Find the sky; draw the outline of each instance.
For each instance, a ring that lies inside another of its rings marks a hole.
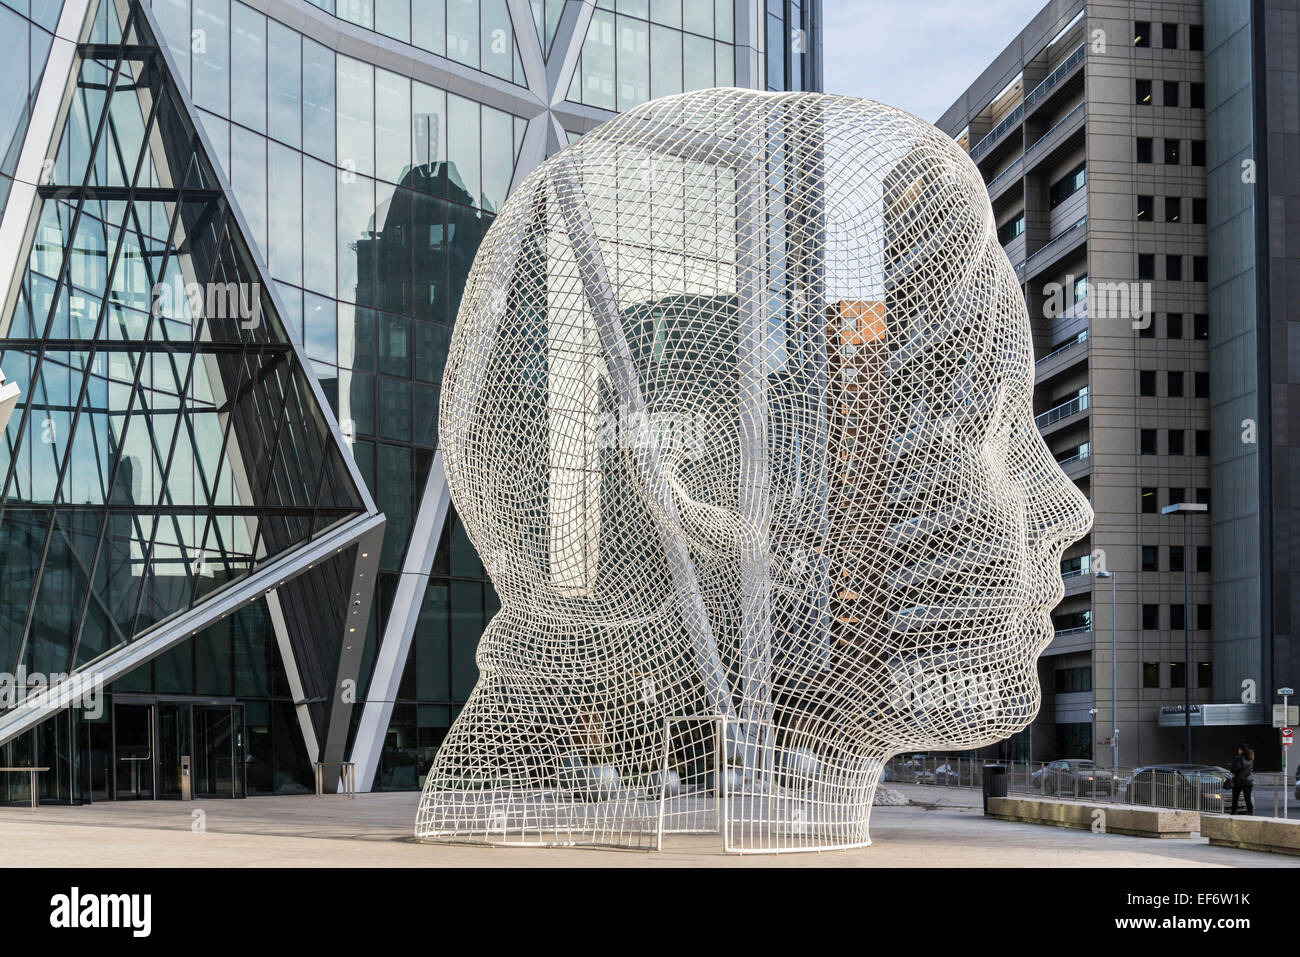
[[[1048,0],[823,0],[824,91],[864,97],[912,112],[933,123],[1028,23]]]

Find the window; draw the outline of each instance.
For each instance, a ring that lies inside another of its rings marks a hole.
[[[1183,338],[1183,323],[1181,314],[1168,314],[1166,317],[1166,338],[1174,340]]]
[[[1154,318],[1147,313],[1143,313],[1143,325],[1139,326],[1139,338],[1155,338],[1155,325]]]
[[[1208,256],[1193,256],[1193,281],[1198,282],[1208,282]]]
[[[1207,221],[1207,200],[1204,198],[1193,198],[1192,203],[1192,224],[1205,224]]]
[[[1178,255],[1167,255],[1165,258],[1165,278],[1169,281],[1180,281],[1182,278],[1182,257]]]
[[[1138,137],[1136,140],[1136,162],[1140,164],[1151,164],[1153,161],[1153,139],[1150,137]]]
[[[1151,25],[1150,21],[1134,21],[1133,46],[1141,48],[1150,48]]]
[[[1180,162],[1179,157],[1179,149],[1180,141],[1176,139],[1164,139],[1164,163],[1167,165],[1176,165]]]
[[[1197,24],[1189,25],[1189,38],[1188,49],[1194,51],[1204,51],[1204,26]]]
[[[1184,434],[1182,430],[1174,430],[1168,431],[1168,454],[1180,456],[1185,454]]]
[[[1205,105],[1205,84],[1202,82],[1192,82],[1189,87],[1189,104],[1192,108],[1199,109],[1204,109]]]
[[[1138,254],[1138,278],[1141,280],[1154,280],[1155,276],[1155,259],[1154,254],[1144,253]]]
[[[1194,382],[1195,396],[1198,398],[1210,398],[1209,381],[1209,372],[1198,372],[1194,374]]]
[[[1181,215],[1181,200],[1177,197],[1165,197],[1165,221],[1169,223],[1176,223],[1180,221]]]
[[[1086,162],[1082,162],[1051,185],[1049,193],[1049,200],[1051,208],[1055,208],[1061,205],[1067,198],[1086,186]]]
[[[1197,628],[1200,630],[1210,630],[1212,627],[1212,616],[1211,605],[1207,604],[1197,604]]]
[[[1202,167],[1206,166],[1206,142],[1203,140],[1191,140],[1191,161],[1192,165]]]
[[[1145,397],[1152,397],[1156,396],[1156,375],[1154,370],[1139,370],[1139,395]]]
[[[1184,394],[1184,376],[1182,371],[1169,371],[1167,374],[1167,396],[1174,398],[1181,398]],[[1170,454],[1182,454],[1181,452],[1175,453]]]
[[[1158,492],[1157,488],[1151,487],[1142,487],[1140,496],[1142,513],[1153,514],[1158,512]]]
[[[1185,569],[1185,555],[1183,546],[1169,546],[1169,571],[1176,572],[1183,572]],[[1180,608],[1183,606],[1175,606]]]
[[[1158,560],[1159,551],[1157,546],[1149,546],[1145,545],[1141,547],[1141,571],[1159,571]]]
[[[1160,670],[1158,662],[1144,662],[1142,670],[1143,676],[1143,688],[1160,688]]]
[[[1153,455],[1157,454],[1157,430],[1153,429],[1142,429],[1140,432],[1140,450],[1142,455]]]
[[[1197,339],[1208,339],[1209,329],[1209,319],[1208,314],[1194,314],[1194,328],[1193,337]]]
[[[1025,224],[1025,218],[1023,210],[1013,219],[1004,224],[998,228],[998,239],[1000,244],[1005,245],[1013,240],[1024,232]]]
[[[1186,670],[1184,662],[1171,662],[1169,666],[1170,674],[1170,688],[1183,688],[1185,684],[1185,674]],[[1172,606],[1171,609],[1171,628],[1173,628],[1172,621]]]
[[[1139,195],[1136,198],[1136,219],[1149,222],[1153,220],[1153,212],[1154,198],[1150,195]]]
[[[1158,630],[1159,626],[1159,606],[1156,604],[1142,604],[1142,628],[1145,630]]]
[[[1152,99],[1152,81],[1148,79],[1137,79],[1135,82],[1135,101],[1137,105],[1151,105]]]
[[[1176,81],[1166,81],[1162,83],[1163,103],[1164,107],[1179,107],[1179,88],[1180,84]]]
[[[1208,508],[1210,504],[1210,488],[1196,487],[1194,494],[1194,499],[1196,503],[1205,504]]]
[[[1196,571],[1199,573],[1208,573],[1212,571],[1211,558],[1211,546],[1207,545],[1195,546],[1196,552]]]
[[[1162,48],[1170,50],[1174,50],[1178,49],[1178,24],[1164,23],[1161,29]]]
[[[1213,683],[1212,678],[1213,673],[1212,662],[1197,662],[1197,687],[1203,689],[1207,689],[1211,688]],[[1199,625],[1198,621],[1198,627],[1204,627]]]
[[[1091,666],[1081,666],[1073,668],[1062,669],[1055,672],[1055,689],[1057,694],[1088,692],[1092,690],[1091,673]]]
[[[1208,456],[1210,453],[1210,431],[1207,429],[1197,429],[1194,433],[1195,439],[1194,450],[1194,454],[1198,456]]]

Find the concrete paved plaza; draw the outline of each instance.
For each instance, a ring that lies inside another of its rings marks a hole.
[[[0,845],[6,866],[413,866],[556,866],[655,867],[676,866],[1053,867],[1300,867],[1300,858],[1211,847],[1203,839],[1157,840],[984,819],[978,791],[901,786],[914,803],[904,807],[877,807],[871,818],[873,846],[858,851],[745,856],[723,855],[717,836],[679,836],[666,839],[663,853],[561,848],[537,849],[426,845],[410,840],[418,793],[363,794],[354,799],[306,796],[265,797],[234,801],[107,803],[84,807],[0,808]],[[202,812],[204,832],[192,830],[195,812]]]

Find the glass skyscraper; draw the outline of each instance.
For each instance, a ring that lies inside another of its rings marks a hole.
[[[192,755],[196,793],[234,796],[308,790],[315,761],[355,760],[360,788],[415,789],[476,679],[475,645],[497,602],[489,579],[449,504],[437,451],[437,407],[448,336],[478,242],[513,184],[549,155],[621,110],[655,97],[712,86],[819,90],[820,3],[760,0],[151,0],[0,0],[7,143],[0,143],[0,291],[4,328],[0,369],[23,390],[6,432],[0,535],[5,538],[0,667],[22,691],[0,701],[0,764],[42,764],[42,799],[67,801],[175,795],[180,754]],[[60,706],[39,682],[66,674],[108,681],[98,708]],[[26,779],[13,779],[0,799],[25,800]]]

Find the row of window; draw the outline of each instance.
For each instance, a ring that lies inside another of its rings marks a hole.
[[[1189,258],[1179,254],[1171,254],[1160,257],[1164,263],[1164,275],[1159,278],[1169,281],[1181,281],[1185,278],[1184,259]],[[1138,280],[1157,280],[1156,269],[1156,254],[1138,253]],[[1190,257],[1192,261],[1191,280],[1195,282],[1208,282],[1208,256],[1194,255]]]
[[[1143,603],[1142,608],[1142,630],[1162,630],[1162,621],[1164,630],[1182,631],[1187,623],[1186,607],[1181,603],[1165,605]],[[1193,630],[1210,630],[1212,626],[1212,613],[1210,604],[1198,604],[1193,606],[1195,614]],[[1162,614],[1162,609],[1168,610]]]
[[[1186,662],[1171,662],[1167,665],[1169,681],[1167,685],[1161,684],[1161,662],[1143,662],[1143,689],[1158,689],[1162,687],[1175,688],[1184,688],[1186,679]],[[1212,688],[1212,663],[1204,661],[1196,664],[1196,688],[1207,689]]]
[[[1166,165],[1181,165],[1184,161],[1184,157],[1190,158],[1190,165],[1202,167],[1206,166],[1206,141],[1202,139],[1192,139],[1188,141],[1189,147],[1185,150],[1180,139],[1166,137],[1161,140],[1161,150],[1162,162]],[[1136,163],[1144,165],[1153,164],[1156,151],[1154,137],[1135,137]]]
[[[1163,221],[1167,223],[1180,223],[1188,221],[1184,218],[1185,205],[1181,197],[1163,197]],[[1143,222],[1157,222],[1156,197],[1145,194],[1138,194],[1136,198],[1136,218]],[[1187,205],[1191,224],[1205,224],[1207,220],[1207,202],[1205,198],[1195,197]]]
[[[1194,456],[1209,456],[1210,442],[1208,429],[1189,430],[1171,429],[1165,430],[1167,434],[1166,455],[1182,456],[1189,454],[1187,450],[1191,449],[1190,454]],[[1157,455],[1157,433],[1162,430],[1151,429],[1141,429],[1141,454]],[[1190,444],[1184,439],[1189,432],[1193,437]]]
[[[1201,82],[1191,82],[1187,84],[1189,88],[1186,100],[1180,95],[1181,81],[1161,81],[1159,85],[1162,99],[1161,105],[1167,107],[1179,107],[1185,105],[1195,109],[1205,109],[1205,84]],[[1135,101],[1137,105],[1152,106],[1156,83],[1150,79],[1135,79]]]
[[[1183,314],[1167,313],[1164,320],[1165,338],[1173,340],[1184,338],[1185,318]],[[1208,339],[1209,327],[1209,318],[1207,313],[1194,313],[1192,317],[1192,338],[1202,340]],[[1156,331],[1156,323],[1153,317],[1146,325],[1140,328],[1139,333],[1140,338],[1154,338]]]
[[[1195,556],[1196,568],[1188,568],[1184,548],[1180,545],[1163,546],[1143,545],[1140,550],[1141,570],[1145,572],[1158,572],[1163,571],[1208,573],[1211,569],[1211,559],[1210,546],[1193,546]]]
[[[1186,398],[1186,373],[1176,370],[1171,370],[1164,373],[1166,386],[1162,396],[1173,398]],[[1157,390],[1158,372],[1154,370],[1139,370],[1139,395],[1143,397],[1157,397],[1161,395]],[[1209,372],[1196,372],[1192,374],[1193,391],[1192,395],[1197,398],[1209,398]]]
[[[1152,38],[1154,34],[1153,23],[1149,21],[1134,21],[1133,36],[1133,47],[1138,48],[1150,48]],[[1179,39],[1180,25],[1176,23],[1161,23],[1159,33],[1161,40],[1161,48],[1168,50],[1180,50]],[[1204,47],[1204,27],[1199,24],[1188,24],[1187,50],[1202,51]]]
[[[1158,435],[1162,430],[1167,433],[1165,454],[1179,456],[1186,455],[1188,446],[1185,440],[1186,431],[1174,429],[1168,430],[1140,429],[1140,451],[1142,455],[1158,455]],[[1194,439],[1192,445],[1193,455],[1204,456],[1209,454],[1209,437],[1202,439],[1201,434],[1206,430],[1194,430]],[[1206,498],[1208,502],[1208,490],[1206,490]]]

